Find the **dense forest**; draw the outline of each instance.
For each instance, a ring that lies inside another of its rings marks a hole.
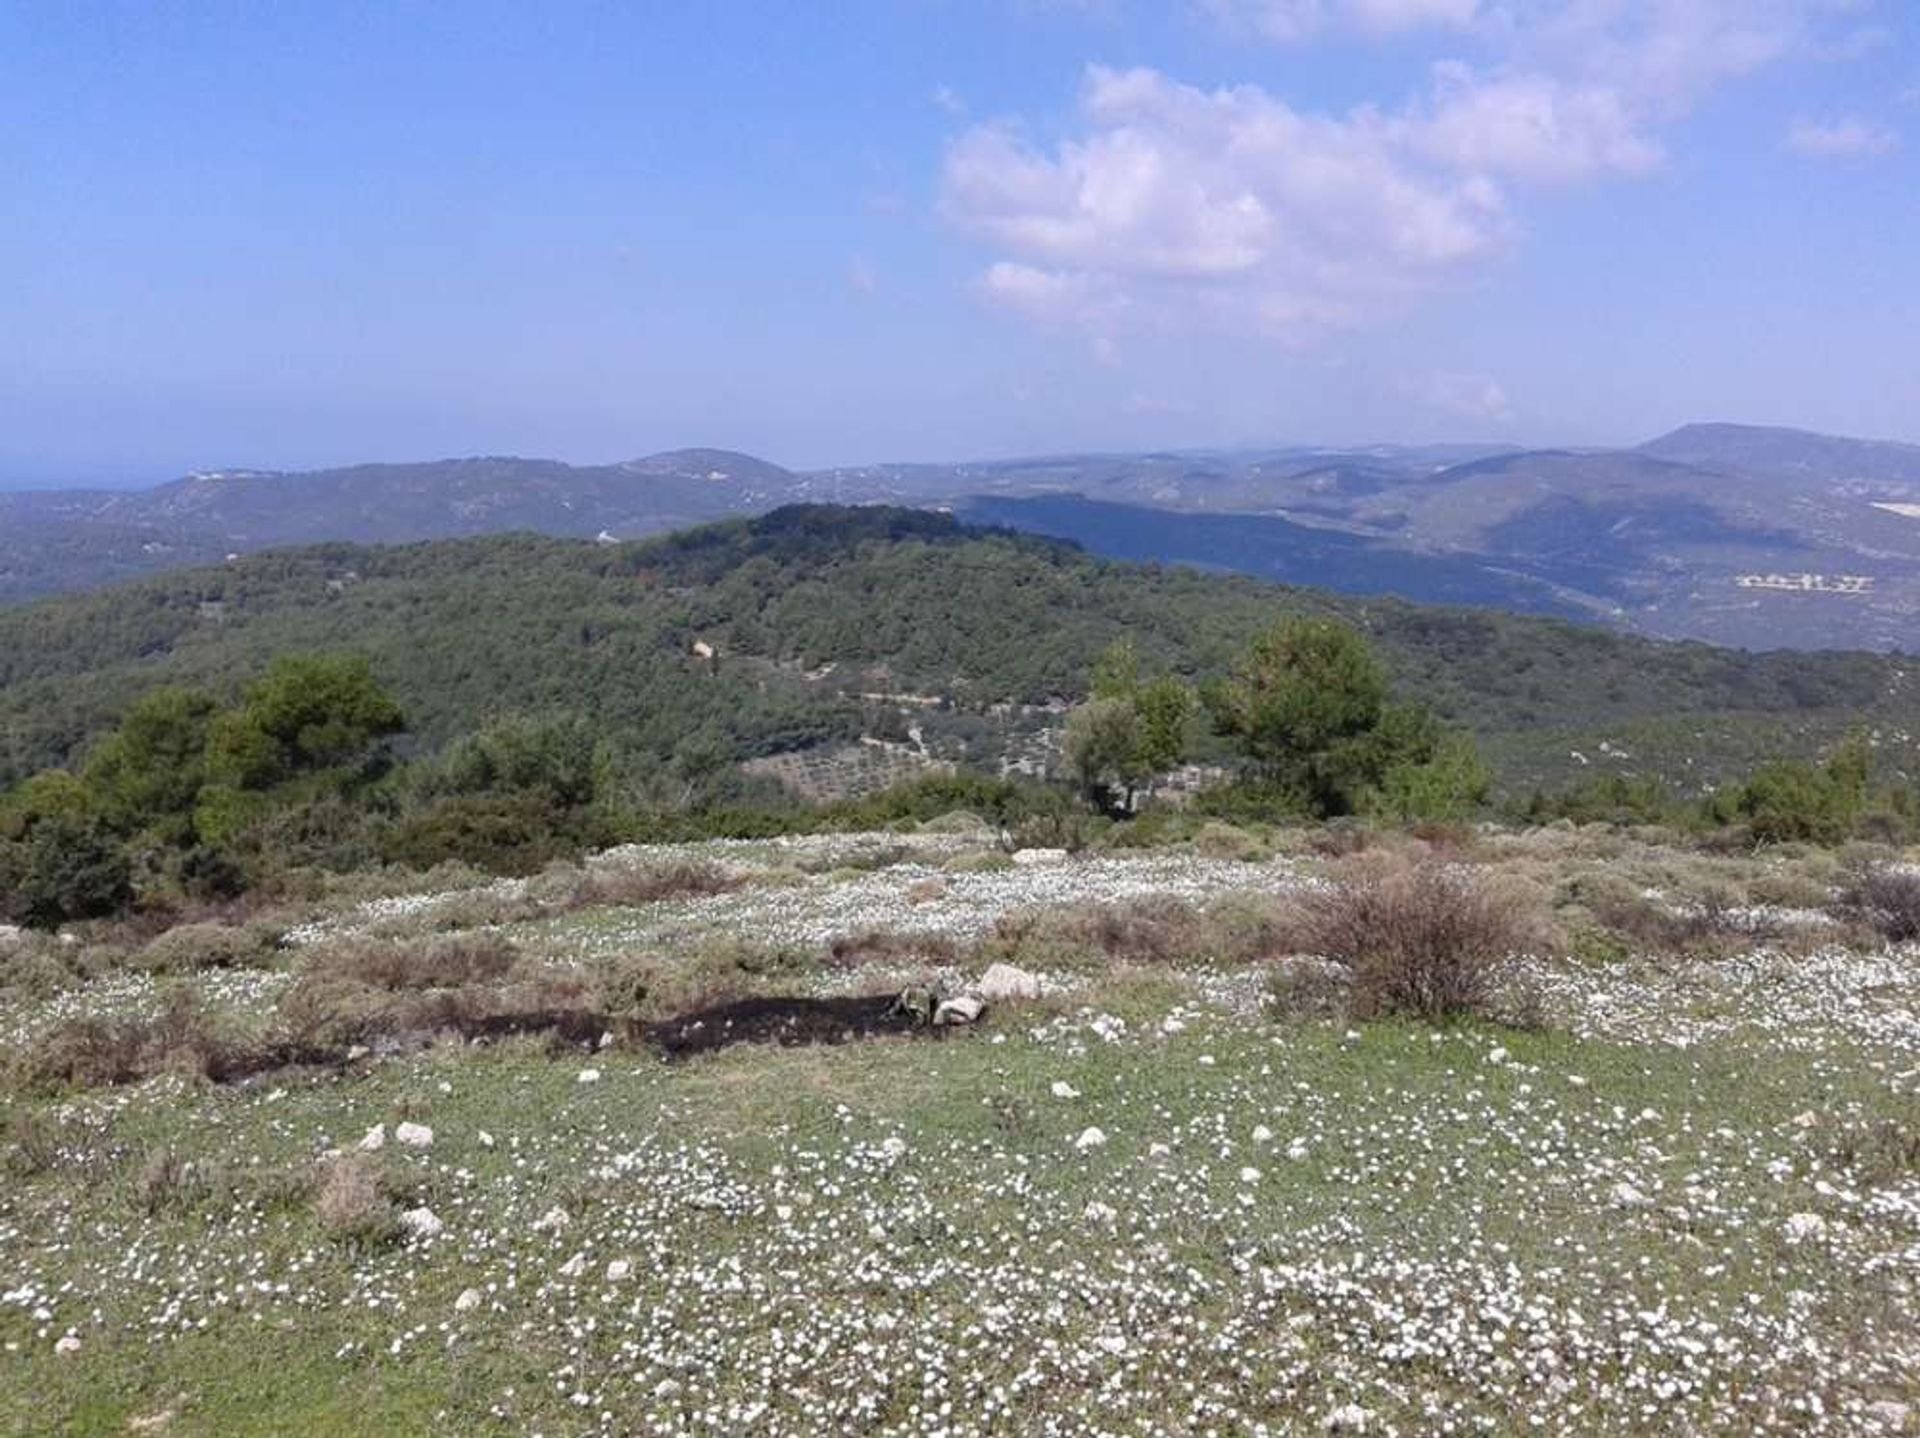
[[[1900,658],[1848,653],[1753,653],[1651,641],[1557,621],[1339,597],[1196,572],[1100,561],[1058,542],[967,528],[942,515],[885,508],[798,507],[634,544],[608,545],[514,535],[383,548],[331,545],[265,554],[0,612],[0,787],[76,758],[147,690],[184,683],[230,702],[280,654],[326,652],[361,654],[406,715],[411,746],[432,751],[504,714],[565,711],[590,721],[613,751],[637,766],[711,767],[868,731],[876,721],[875,692],[940,696],[955,721],[999,707],[1079,699],[1094,661],[1117,637],[1130,636],[1144,665],[1198,682],[1223,672],[1236,652],[1281,612],[1342,617],[1373,639],[1395,690],[1477,737],[1507,789],[1579,777],[1578,758],[1633,751],[1635,770],[1691,787],[1774,754],[1822,752],[1856,722],[1904,735],[1920,725],[1920,705]]]

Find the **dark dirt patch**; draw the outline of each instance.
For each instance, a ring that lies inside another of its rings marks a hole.
[[[741,1043],[770,1043],[786,1046],[841,1043],[857,1039],[894,1035],[939,1036],[943,1031],[927,1027],[902,1006],[896,994],[838,998],[759,997],[713,1006],[649,1026],[643,1037],[670,1059],[680,1059]]]

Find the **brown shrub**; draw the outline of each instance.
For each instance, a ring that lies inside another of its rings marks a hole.
[[[252,927],[232,927],[208,922],[179,925],[156,936],[139,951],[135,961],[140,967],[162,974],[182,974],[206,970],[255,966],[266,962],[274,950],[273,935]]]
[[[373,1248],[395,1241],[401,1233],[397,1211],[385,1191],[379,1164],[371,1155],[355,1152],[332,1159],[322,1167],[313,1198],[313,1212],[324,1230],[333,1238],[355,1248]]]
[[[1920,871],[1887,865],[1874,865],[1860,870],[1847,887],[1842,902],[1843,909],[1870,925],[1877,934],[1891,943],[1905,943],[1920,939]]]
[[[734,891],[742,886],[743,880],[714,864],[691,861],[626,868],[602,867],[589,869],[582,875],[568,904],[576,908],[603,905],[636,905],[677,899],[706,897]]]
[[[1404,1013],[1436,1021],[1489,1011],[1497,975],[1508,959],[1538,942],[1544,923],[1527,903],[1487,880],[1434,864],[1424,864],[1305,896],[1300,903],[1296,948],[1346,966],[1353,975],[1351,1009],[1362,1019]]]
[[[328,946],[313,953],[306,966],[306,974],[334,978],[389,991],[458,987],[495,980],[510,972],[520,955],[513,943],[496,935],[479,933],[446,935],[413,942],[390,940],[354,940]]]
[[[834,939],[829,947],[830,961],[838,967],[851,968],[874,965],[905,966],[922,965],[940,966],[958,962],[959,950],[952,940],[937,934],[901,933],[888,930],[868,930]]]

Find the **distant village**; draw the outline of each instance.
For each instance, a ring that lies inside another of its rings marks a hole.
[[[1872,576],[1846,575],[1831,576],[1811,573],[1787,574],[1756,574],[1736,575],[1734,582],[1739,588],[1773,591],[1846,595],[1867,595],[1875,582]]]

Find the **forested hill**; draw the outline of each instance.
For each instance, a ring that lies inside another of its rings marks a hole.
[[[964,527],[948,517],[902,509],[804,506],[623,545],[510,535],[381,548],[333,545],[260,554],[72,597],[0,609],[0,785],[71,757],[143,690],[183,681],[230,695],[280,652],[332,650],[364,653],[403,705],[419,743],[437,745],[499,712],[573,710],[591,716],[618,749],[638,761],[708,766],[869,731],[892,705],[860,695],[944,696],[954,701],[940,721],[965,728],[976,750],[986,729],[1014,722],[993,708],[1078,696],[1092,658],[1122,631],[1133,635],[1144,660],[1197,678],[1222,672],[1249,635],[1287,609],[1342,614],[1375,636],[1400,688],[1482,735],[1495,759],[1546,769],[1602,742],[1682,781],[1746,761],[1756,749],[1808,750],[1862,718],[1894,734],[1920,729],[1920,705],[1898,657],[1837,653],[1756,654],[1650,641],[1549,620],[1352,599],[1188,571],[1101,561],[1056,542]],[[697,640],[719,650],[717,665],[694,656]]]

